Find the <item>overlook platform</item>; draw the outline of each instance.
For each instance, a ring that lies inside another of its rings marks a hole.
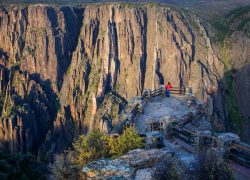
[[[199,108],[199,104],[203,104],[196,99],[196,105],[190,105],[190,97],[187,96],[175,95],[168,97],[161,95],[150,99],[143,107],[143,112],[136,115],[134,119],[135,126],[138,131],[141,135],[152,136],[153,139],[157,131],[148,128],[148,126],[157,123],[162,123],[162,128],[164,134],[167,127],[172,123],[178,123],[182,124],[184,129],[188,130],[180,136],[178,135],[170,139],[166,139],[167,136],[163,137],[162,141],[165,149],[168,149],[169,152],[173,152],[176,158],[180,160],[185,166],[189,167],[190,163],[195,162],[195,156],[197,149],[197,145],[201,142],[193,142],[191,138],[187,138],[182,139],[183,135],[187,137],[190,135],[186,134],[193,131],[200,131],[200,135],[202,136],[201,132],[211,131],[212,127],[207,120],[203,120],[201,115],[198,121],[198,125],[194,117],[202,111]],[[249,159],[247,153],[243,158],[237,153],[236,163],[229,158],[230,165],[237,180],[238,179],[249,179],[250,177]],[[235,148],[227,145],[231,143],[238,145],[237,147],[236,151],[244,154],[248,152],[248,150],[244,151],[238,148],[239,145],[236,143],[241,141],[233,136],[233,140],[227,140],[227,136],[231,137],[231,133],[221,133],[223,134],[218,134],[218,138],[220,138],[225,142],[224,146],[228,149],[223,152],[230,152],[229,148]],[[187,121],[184,119],[190,119],[190,114],[192,114],[193,118],[192,122],[182,123]],[[217,151],[224,151],[217,147]],[[241,148],[245,147],[247,145],[243,144]],[[154,131],[151,133],[147,132]],[[161,129],[156,129],[160,131]],[[182,133],[181,131],[177,133]],[[238,159],[241,159],[239,162]],[[226,142],[230,141],[230,143]]]
[[[101,160],[93,163],[83,168],[83,172],[88,173],[93,177],[93,172],[97,172],[103,176],[110,175],[110,171],[114,177],[114,173],[128,177],[132,175],[134,166],[139,169],[133,177],[141,177],[136,179],[146,179],[150,180],[154,168],[145,168],[150,166],[144,165],[149,162],[152,167],[162,161],[163,157],[173,159],[181,166],[191,170],[194,163],[197,163],[197,155],[201,152],[209,152],[214,153],[222,158],[226,158],[232,169],[236,179],[250,179],[250,145],[240,141],[240,137],[236,134],[229,132],[214,132],[209,117],[208,103],[200,101],[193,96],[191,91],[186,91],[176,88],[172,91],[172,97],[166,97],[163,86],[158,89],[152,90],[145,90],[141,96],[136,96],[131,99],[120,115],[120,124],[110,135],[117,137],[128,127],[135,127],[145,142],[145,148],[131,151],[126,155],[114,160]],[[138,168],[140,164],[142,168]]]
[[[159,89],[151,90],[144,90],[143,95],[132,98],[124,110],[120,117],[121,123],[116,133],[121,133],[125,128],[134,126],[142,137],[144,137],[146,149],[159,148],[163,148],[168,149],[169,152],[173,152],[183,163],[188,165],[190,161],[194,160],[193,155],[196,155],[200,152],[209,151],[214,152],[222,157],[234,162],[237,166],[232,166],[234,173],[239,174],[250,179],[250,145],[241,141],[239,135],[229,132],[214,132],[212,125],[208,116],[209,108],[206,102],[201,102],[192,95],[192,88],[187,89],[179,88],[172,88],[172,97],[166,97],[163,84]]]
[[[177,121],[181,119],[184,116],[191,112],[195,114],[196,110],[193,106],[189,107],[188,106],[188,97],[186,96],[180,96],[176,95],[171,97],[159,96],[154,98],[149,101],[151,102],[146,103],[144,107],[143,108],[143,114],[140,114],[135,117],[135,125],[140,134],[145,134],[147,124],[162,121],[164,124],[164,126],[173,121]]]

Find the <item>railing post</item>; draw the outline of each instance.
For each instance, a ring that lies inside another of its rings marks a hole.
[[[143,90],[143,92],[142,96],[143,96],[147,94],[148,98],[149,99],[144,100],[146,99],[143,99],[143,104],[145,101],[149,101],[151,98],[151,90],[150,89],[147,89]]]
[[[186,95],[188,96],[192,96],[193,91],[192,93],[192,87],[188,87],[190,88],[186,88]]]
[[[143,94],[148,93],[150,95],[151,94],[151,90],[149,89],[144,89],[143,92]]]
[[[162,94],[163,96],[166,92],[165,91],[165,86],[166,85],[162,84],[160,85],[160,89],[162,89]]]

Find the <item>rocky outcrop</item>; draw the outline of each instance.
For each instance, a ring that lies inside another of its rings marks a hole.
[[[106,179],[112,178],[129,179],[142,179],[142,177],[148,177],[149,180],[152,175],[152,173],[150,176],[150,171],[154,172],[151,168],[158,164],[161,160],[167,157],[171,157],[171,156],[168,152],[161,149],[155,149],[147,150],[137,149],[131,151],[125,155],[120,157],[120,158],[112,160],[106,159],[108,160],[100,160],[87,164],[82,170],[87,179],[99,179],[97,178]],[[145,174],[141,172],[145,172],[146,167],[148,170],[146,174]]]
[[[143,149],[137,149],[130,151],[125,155],[113,160],[109,159],[103,159],[92,162],[89,163],[82,168],[82,172],[86,179],[90,180],[93,179],[113,179],[136,180],[142,180],[166,179],[167,176],[164,176],[168,170],[179,175],[185,179],[189,179],[192,178],[192,171],[189,171],[194,167],[193,165],[197,162],[197,158],[193,153],[189,153],[184,150],[178,145],[173,143],[169,143],[173,147],[165,147],[161,149],[151,149],[147,150]]]
[[[118,124],[116,117],[126,100],[142,93],[144,89],[151,89],[158,88],[160,84],[170,81],[175,86],[193,87],[193,91],[196,96],[207,103],[210,120],[214,122],[216,129],[224,130],[224,111],[218,82],[221,76],[222,65],[214,53],[208,35],[196,16],[189,15],[166,6],[154,6],[150,5],[128,6],[121,4],[105,4],[103,5],[87,5],[82,7],[37,5],[23,6],[8,6],[0,8],[0,85],[1,99],[3,103],[0,127],[1,144],[8,143],[8,151],[14,151],[15,138],[24,147],[15,149],[26,151],[31,150],[37,152],[43,143],[43,151],[48,152],[63,151],[65,144],[69,145],[76,134],[87,133],[97,127],[105,131],[104,122]],[[11,107],[18,107],[19,103],[25,104],[24,113],[20,113],[13,118],[5,115],[6,111],[15,112],[13,108],[9,109],[8,101]],[[13,85],[11,68],[18,67],[17,83]],[[104,98],[110,92],[115,95],[110,98]],[[13,96],[18,96],[21,101],[15,101]],[[103,117],[106,111],[110,117]]]

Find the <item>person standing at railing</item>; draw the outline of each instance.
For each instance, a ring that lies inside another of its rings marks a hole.
[[[168,82],[168,83],[165,88],[166,88],[166,97],[170,97],[171,93],[172,86],[170,82]]]

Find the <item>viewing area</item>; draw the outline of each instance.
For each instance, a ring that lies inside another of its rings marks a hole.
[[[181,146],[188,152],[196,154],[201,151],[211,150],[218,153],[223,157],[228,159],[242,166],[247,168],[246,172],[250,174],[249,170],[250,166],[250,146],[240,141],[239,136],[230,132],[226,133],[213,133],[211,125],[206,129],[191,127],[193,128],[187,128],[186,126],[192,124],[192,121],[196,121],[195,123],[201,124],[206,126],[206,121],[203,120],[204,113],[202,109],[203,107],[203,102],[198,101],[192,94],[192,88],[172,88],[171,93],[171,97],[166,97],[163,84],[159,89],[153,90],[145,90],[141,96],[134,97],[128,104],[124,110],[120,118],[122,123],[116,133],[121,133],[124,128],[132,126],[136,128],[141,136],[145,138],[146,142],[148,142],[147,148],[150,148],[153,143],[158,144],[154,147],[162,146],[160,147],[170,147],[171,142],[177,143]]]

